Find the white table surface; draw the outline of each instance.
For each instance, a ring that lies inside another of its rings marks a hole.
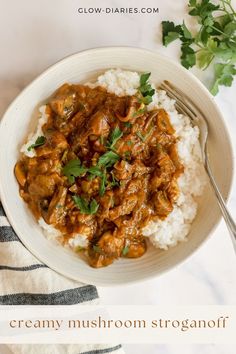
[[[21,90],[29,82],[48,66],[66,56],[75,52],[94,47],[114,45],[127,45],[151,49],[177,59],[179,53],[177,43],[165,48],[161,45],[161,33],[160,22],[165,19],[181,22],[186,11],[186,5],[187,1],[183,0],[149,0],[145,1],[139,0],[48,0],[34,1],[30,0],[0,0],[1,7],[0,14],[0,46],[1,50],[0,63],[0,116],[9,103]],[[181,265],[168,273],[156,279],[136,285],[112,288],[98,288],[103,304],[122,304],[191,305],[236,304],[236,259],[226,227],[223,220],[210,239],[189,259]],[[124,345],[127,354],[201,354],[235,354],[234,348],[230,346],[198,345],[178,346],[169,344],[165,345],[148,345]],[[236,148],[236,81],[231,89],[223,88],[215,99],[223,114],[231,135],[235,152]],[[80,15],[77,11],[78,7],[102,7],[159,7],[159,14],[133,15],[104,14]],[[236,179],[228,204],[233,216],[236,216]],[[209,81],[209,76],[195,70],[196,75],[205,83]],[[189,16],[186,22],[192,24]],[[4,354],[4,349],[0,347],[0,352]],[[236,0],[232,2],[236,7]]]

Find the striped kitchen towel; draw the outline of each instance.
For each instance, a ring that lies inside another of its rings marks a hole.
[[[0,202],[0,305],[65,305],[85,303],[88,304],[93,304],[98,302],[98,295],[96,287],[91,285],[87,285],[65,278],[37,260],[23,245],[9,223]],[[109,353],[120,354],[124,353],[120,345],[96,345],[92,344],[80,345],[35,345],[10,345],[13,354],[98,354]]]

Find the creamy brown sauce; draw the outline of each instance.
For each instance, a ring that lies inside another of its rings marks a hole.
[[[137,96],[119,97],[106,91],[100,87],[92,89],[86,86],[65,84],[57,90],[47,104],[48,121],[43,127],[45,143],[35,148],[36,157],[31,158],[24,156],[15,165],[15,174],[20,186],[20,195],[29,206],[37,219],[43,217],[47,224],[51,224],[63,233],[65,242],[76,234],[85,234],[90,242],[86,254],[90,265],[95,267],[107,266],[120,257],[138,258],[146,252],[146,242],[141,229],[151,221],[163,219],[173,210],[173,205],[178,195],[177,177],[184,171],[178,157],[174,132],[167,113],[162,109],[148,112]]]

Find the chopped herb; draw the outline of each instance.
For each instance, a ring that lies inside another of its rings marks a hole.
[[[123,133],[119,128],[120,127],[116,127],[112,132],[110,137],[108,147],[109,149],[113,149],[119,139],[122,137]]]
[[[133,125],[129,122],[124,122],[124,126],[127,128],[131,128],[132,126]]]
[[[176,39],[180,39],[181,43],[181,64],[188,69],[196,65],[203,70],[207,69],[212,62],[214,63],[214,76],[211,88],[211,93],[215,96],[218,92],[219,85],[231,86],[236,72],[235,62],[236,58],[236,12],[233,7],[230,0],[219,0],[217,5],[209,0],[189,0],[188,6],[190,10],[189,15],[195,17],[198,27],[191,33],[185,23],[176,26],[173,22],[165,21],[162,22],[163,43],[166,46]]]
[[[133,117],[136,117],[145,113],[146,111],[146,107],[145,107],[141,109],[140,109],[135,112],[134,111]]]
[[[153,131],[153,128],[152,128],[146,133],[148,134],[144,135],[139,131],[135,134],[144,142],[146,141],[149,136],[150,136]]]
[[[129,246],[125,246],[122,251],[122,255],[125,256],[128,254],[129,250]]]
[[[145,73],[140,76],[140,86],[144,86],[147,82],[151,74],[150,71],[149,73]]]
[[[129,122],[124,122],[125,127],[130,128],[132,127],[132,124]]]
[[[75,181],[75,177],[78,177],[86,173],[88,169],[82,166],[81,167],[81,163],[80,159],[72,159],[64,166],[62,170],[63,174],[67,177],[70,183],[74,183]]]
[[[131,157],[131,152],[129,151],[125,151],[124,155],[126,159],[130,159]]]
[[[75,250],[75,252],[81,252],[85,250],[85,248],[80,246],[77,246]]]
[[[151,73],[145,73],[140,76],[140,85],[139,89],[138,89],[142,97],[140,102],[146,105],[147,105],[152,102],[152,96],[153,96],[155,92],[155,88],[154,90],[151,85],[148,81],[149,77],[150,77]]]
[[[63,205],[59,204],[58,204],[54,207],[57,209],[63,208]]]
[[[45,144],[46,140],[47,139],[43,136],[39,136],[36,140],[34,144],[30,145],[27,150],[29,151],[34,148],[38,147]]]
[[[79,208],[81,213],[84,214],[95,214],[97,211],[99,207],[99,205],[95,199],[93,199],[90,203],[80,196],[74,195],[72,197],[75,203],[76,207],[78,207]]]
[[[104,145],[104,136],[100,136],[99,140],[102,145]]]
[[[119,186],[121,184],[119,182],[115,177],[113,173],[111,173],[112,178],[112,182],[110,183],[111,187]]]
[[[129,146],[132,146],[134,143],[130,140],[129,140],[125,143]]]
[[[97,253],[102,254],[100,255],[104,255],[104,253],[102,249],[98,246],[97,245],[93,245],[93,250]]]
[[[101,156],[100,157],[98,161],[98,166],[110,167],[114,165],[120,158],[118,154],[112,151],[108,151]]]
[[[94,166],[90,167],[87,171],[89,171],[87,172],[94,176],[102,177],[103,175],[103,170],[102,172],[99,166]]]
[[[137,134],[136,135],[144,142],[145,142],[145,136],[139,131],[135,133]]]
[[[102,196],[104,195],[106,188],[107,179],[106,175],[106,171],[105,171],[101,178],[101,181],[99,191],[99,195]]]
[[[146,105],[150,104],[152,101],[152,96],[148,95],[142,98],[142,103],[144,103]]]

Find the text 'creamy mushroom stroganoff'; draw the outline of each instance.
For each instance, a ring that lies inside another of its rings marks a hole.
[[[178,113],[175,108],[175,102],[167,96],[165,91],[156,89],[149,81],[150,73],[140,74],[119,69],[112,69],[99,76],[96,82],[83,85],[63,84],[40,110],[40,115],[36,132],[28,138],[27,142],[21,149],[22,155],[15,167],[15,174],[20,187],[20,195],[28,205],[46,234],[76,252],[84,252],[90,265],[94,267],[107,266],[120,257],[137,258],[143,255],[147,248],[146,242],[147,238],[158,248],[166,249],[185,239],[197,210],[197,204],[194,198],[202,194],[205,183],[199,141],[199,131],[197,127],[192,127],[189,118]]]

